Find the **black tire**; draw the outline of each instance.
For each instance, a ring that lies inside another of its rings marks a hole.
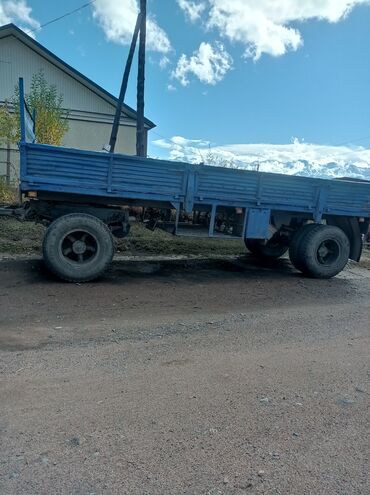
[[[305,229],[305,232],[300,239],[296,254],[298,260],[299,270],[306,275],[315,278],[325,279],[332,278],[343,270],[348,262],[350,250],[350,243],[348,238],[344,232],[338,227],[326,225],[316,225],[309,229]]]
[[[299,255],[299,248],[301,244],[301,239],[305,236],[307,232],[321,225],[313,223],[310,224],[307,224],[301,227],[295,234],[293,238],[289,247],[289,256],[290,260],[293,265],[297,270],[302,271],[304,267],[304,262],[303,264]]]
[[[263,240],[255,239],[245,239],[245,244],[248,250],[255,256],[264,259],[276,259],[284,255],[288,251],[288,246],[275,242],[271,239],[265,243]]]
[[[43,242],[43,254],[45,263],[49,270],[62,279],[71,282],[85,282],[93,280],[101,276],[111,263],[114,253],[114,245],[112,235],[108,227],[100,220],[92,215],[73,213],[58,218],[47,229]]]

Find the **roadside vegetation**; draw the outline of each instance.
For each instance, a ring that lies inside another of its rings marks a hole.
[[[142,224],[134,224],[128,237],[124,239],[116,241],[116,249],[118,254],[137,255],[153,254],[174,255],[241,255],[245,253],[246,249],[242,241],[229,240],[196,239],[192,239],[177,237],[159,230],[152,232],[144,227]],[[4,217],[0,219],[0,253],[10,255],[14,255],[41,254],[41,250],[42,240],[45,228],[41,225],[30,222],[21,222],[14,219]]]
[[[5,179],[6,178],[0,177],[0,204],[10,204],[15,203],[18,201],[19,197],[18,189],[16,185],[8,185]]]
[[[41,245],[44,229],[44,227],[40,225],[36,225],[30,222],[22,222],[5,217],[0,218],[0,252],[11,255],[18,254],[26,254],[41,253]]]
[[[68,117],[68,111],[64,110],[62,106],[63,102],[63,96],[59,94],[55,85],[49,84],[45,77],[44,73],[41,69],[38,73],[33,74],[30,87],[30,92],[24,96],[30,112],[35,112],[36,116],[36,125],[35,132],[37,143],[56,145],[61,145],[64,136],[69,128],[67,119]],[[16,144],[20,139],[19,96],[19,89],[16,85],[13,95],[9,101],[5,101],[0,108],[0,141],[6,144]]]
[[[153,232],[147,229],[141,224],[134,224],[129,235],[125,240],[118,242],[117,249],[128,252],[132,254],[149,253],[158,254],[193,255],[238,255],[246,253],[246,249],[243,241],[211,239],[197,239],[178,237],[158,229]]]
[[[153,232],[147,229],[141,224],[133,224],[130,233],[125,239],[116,240],[116,253],[120,255],[187,255],[217,256],[232,255],[243,256],[247,251],[243,241],[212,239],[197,239],[177,237],[157,229]],[[23,255],[40,255],[45,226],[29,222],[22,222],[6,217],[0,218],[0,254],[4,256]],[[370,249],[365,247],[360,265],[365,268],[370,269]]]

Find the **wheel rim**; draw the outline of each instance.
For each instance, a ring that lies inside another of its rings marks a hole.
[[[323,265],[329,266],[337,260],[339,256],[340,252],[340,248],[338,244],[335,240],[329,239],[331,240],[326,240],[322,242],[319,246],[317,250],[317,259],[320,264]]]
[[[66,234],[61,241],[60,246],[60,251],[63,258],[68,261],[78,264],[84,264],[96,257],[98,250],[98,243],[96,238],[89,232],[79,230],[75,230]]]

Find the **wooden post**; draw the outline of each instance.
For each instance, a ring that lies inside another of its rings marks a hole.
[[[146,40],[146,0],[140,0],[140,5],[141,23],[139,44],[138,67],[137,90],[137,135],[136,146],[137,156],[146,156],[145,141],[144,115],[145,97],[145,62]]]
[[[120,93],[116,109],[110,140],[109,144],[110,146],[110,152],[114,153],[117,138],[123,103],[125,98],[130,73],[138,36],[141,24],[141,15],[139,12],[137,19],[135,28],[129,52],[122,81]]]

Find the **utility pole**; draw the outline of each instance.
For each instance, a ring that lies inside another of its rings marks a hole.
[[[122,81],[120,93],[116,109],[110,140],[109,145],[111,153],[114,153],[118,132],[122,110],[122,106],[124,101],[127,89],[128,81],[136,46],[139,32],[141,25],[141,15],[139,12],[137,19],[135,28],[129,52]]]
[[[147,0],[140,0],[140,8],[141,22],[139,43],[138,66],[137,89],[137,139],[136,146],[137,156],[146,156],[145,143],[144,113],[145,83],[145,62],[146,40],[146,32]]]

